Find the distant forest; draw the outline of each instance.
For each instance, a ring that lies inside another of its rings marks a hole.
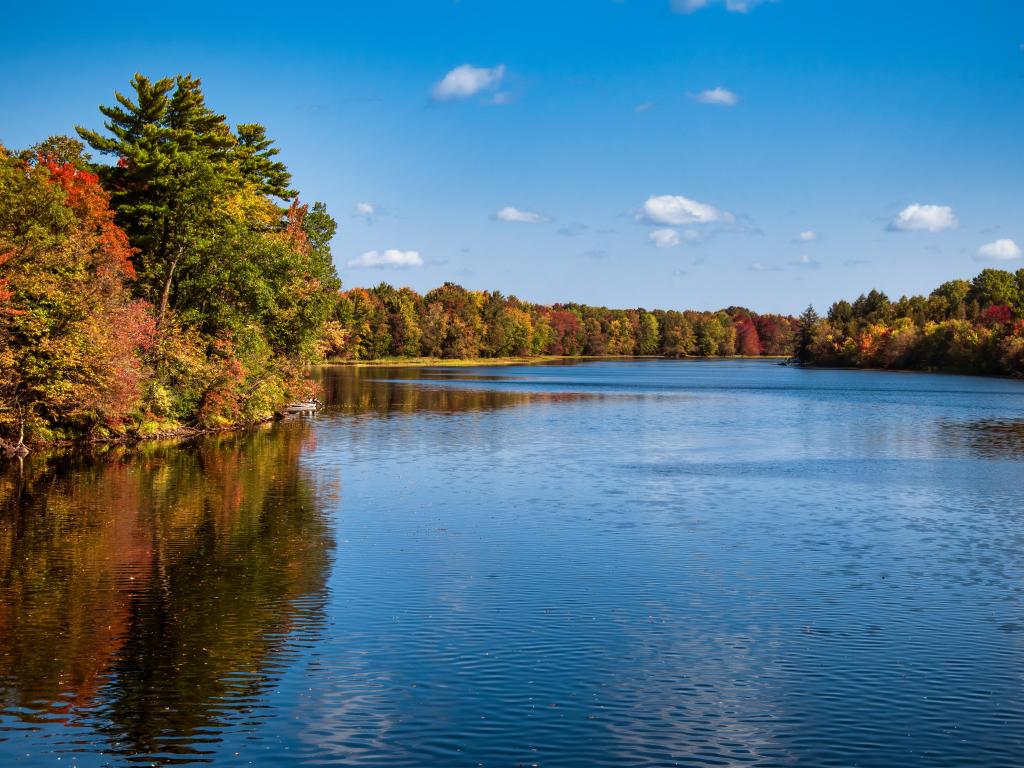
[[[1013,273],[998,269],[985,269],[972,280],[953,280],[942,284],[927,296],[904,297],[893,303],[884,293],[874,290],[852,302],[844,300],[833,303],[826,318],[820,318],[811,307],[800,318],[801,330],[797,353],[804,362],[818,365],[920,370],[1024,376],[1024,268]]]
[[[325,332],[324,349],[329,358],[341,360],[371,360],[392,357],[478,358],[548,355],[562,356],[653,355],[670,357],[792,355],[799,328],[795,317],[757,313],[737,306],[715,312],[631,309],[611,309],[571,303],[548,306],[528,303],[496,291],[471,291],[450,282],[423,295],[408,288],[396,288],[384,283],[372,289],[354,289],[341,293]]]

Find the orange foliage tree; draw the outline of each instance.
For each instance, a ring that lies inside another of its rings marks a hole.
[[[14,158],[0,147],[0,431],[12,439],[61,437],[54,425],[88,434],[123,430],[139,397],[140,386],[147,373],[139,352],[150,345],[154,326],[148,305],[132,299],[127,286],[134,274],[131,262],[132,250],[123,231],[114,223],[107,196],[92,173],[44,156],[32,161]]]

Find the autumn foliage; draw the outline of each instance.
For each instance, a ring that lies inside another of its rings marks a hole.
[[[497,292],[472,291],[450,282],[422,296],[408,288],[397,289],[385,283],[371,289],[354,289],[341,294],[335,309],[327,355],[338,358],[363,360],[390,357],[485,358],[543,355],[572,356],[592,355],[684,357],[688,356],[789,355],[793,347],[795,318],[775,315],[759,315],[738,307],[715,312],[614,309],[576,304],[536,305]]]
[[[285,401],[311,393],[304,369],[317,356],[325,323],[335,303],[339,285],[328,248],[335,225],[322,204],[304,205],[289,187],[290,175],[262,126],[252,123],[233,126],[206,105],[200,81],[188,75],[152,81],[138,74],[131,82],[131,97],[118,94],[116,105],[103,107],[104,131],[77,129],[84,142],[66,136],[52,137],[22,152],[0,151],[0,439],[2,443],[144,436],[182,427],[222,427],[269,418]],[[93,163],[86,146],[106,156],[106,162]]]
[[[86,436],[100,429],[119,429],[126,423],[141,394],[147,373],[141,357],[153,342],[154,325],[148,305],[131,297],[129,283],[134,273],[130,261],[132,250],[123,231],[114,223],[107,196],[95,175],[44,157],[30,163],[4,153],[0,157],[0,244],[2,279],[0,294],[0,428],[11,437],[20,437],[24,428],[37,437],[61,436],[56,427]]]
[[[893,303],[880,291],[872,291],[853,302],[839,301],[832,305],[826,319],[816,322],[810,332],[806,353],[811,361],[822,365],[912,369],[1004,375],[1024,375],[1024,269],[1012,273],[1004,270],[985,269],[971,281],[955,280],[944,283],[927,296],[904,297]]]

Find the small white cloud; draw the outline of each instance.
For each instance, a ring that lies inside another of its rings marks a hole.
[[[1022,257],[1022,250],[1013,240],[1004,238],[982,245],[977,252],[977,259],[989,261],[1008,261],[1018,259]]]
[[[761,262],[755,262],[750,265],[750,270],[760,272],[769,272],[780,271],[778,267],[768,264]]]
[[[495,218],[501,221],[509,222],[533,224],[541,224],[550,221],[550,218],[536,212],[526,210],[522,210],[511,206],[506,206],[498,211],[495,215]]]
[[[633,110],[638,113],[643,113],[649,111],[655,107],[655,102],[645,102],[637,105]]]
[[[716,3],[722,3],[722,0],[670,0],[670,7],[674,12],[688,14],[698,11]],[[724,0],[726,10],[730,12],[745,13],[766,2],[774,2],[778,0]]]
[[[664,228],[651,231],[649,234],[649,238],[656,248],[668,248],[678,246],[681,242],[679,234],[676,230],[669,228]]]
[[[708,105],[732,107],[739,103],[739,98],[735,93],[721,86],[699,92],[693,97],[700,103]]]
[[[905,207],[889,225],[890,231],[925,231],[935,233],[957,228],[959,223],[953,209],[949,206],[922,204],[915,203]]]
[[[378,212],[377,206],[371,203],[365,202],[357,202],[354,211],[356,216],[368,219],[375,217]]]
[[[746,13],[761,4],[768,2],[777,2],[777,0],[726,0],[726,9],[731,12]]]
[[[657,195],[648,198],[637,218],[657,224],[677,225],[698,224],[706,224],[720,222],[731,222],[735,219],[732,214],[718,209],[713,206],[679,195]]]
[[[505,66],[501,65],[491,68],[475,67],[469,64],[464,64],[449,71],[432,89],[432,97],[437,101],[463,100],[471,97],[482,91],[496,88],[503,79],[505,72]]]
[[[372,250],[365,252],[355,259],[350,260],[346,266],[352,268],[399,268],[418,267],[423,265],[423,259],[418,251],[403,251],[395,249],[388,249],[382,252]]]
[[[813,242],[818,240],[820,236],[816,231],[811,230],[807,230],[799,233],[798,237],[797,239],[802,242]]]
[[[801,255],[799,259],[792,263],[793,266],[804,268],[816,269],[820,267],[820,263],[807,255]]]

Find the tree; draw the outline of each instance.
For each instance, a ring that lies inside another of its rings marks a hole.
[[[799,317],[799,332],[796,356],[803,362],[809,362],[813,357],[813,347],[816,333],[820,324],[820,318],[813,306],[809,305],[805,311]]]
[[[283,163],[274,159],[279,153],[279,149],[273,146],[273,141],[267,137],[265,127],[255,122],[236,125],[237,142],[232,149],[233,157],[243,178],[254,185],[262,194],[285,200],[291,200],[297,195],[296,191],[289,188],[291,174]]]
[[[231,151],[237,143],[224,117],[206,106],[200,80],[187,75],[153,81],[137,73],[130,83],[135,99],[116,92],[117,105],[100,107],[109,136],[78,126],[76,131],[94,150],[117,157],[117,164],[100,169],[101,179],[111,194],[118,221],[137,249],[136,265],[139,276],[137,291],[158,308],[158,323],[162,323],[172,302],[175,276],[197,272],[209,265],[204,256],[208,245],[217,238],[222,220],[218,203],[240,187],[244,176],[231,165]]]
[[[31,164],[41,159],[57,163],[63,165],[70,164],[81,170],[89,170],[91,165],[91,157],[85,150],[85,144],[71,137],[60,135],[55,135],[47,138],[18,154],[21,159]]]
[[[757,356],[762,354],[762,347],[756,326],[748,315],[738,315],[733,321],[736,333],[736,350],[738,354],[746,356]]]
[[[930,298],[941,299],[944,303],[945,316],[939,319],[964,319],[966,315],[966,307],[971,289],[971,283],[965,280],[954,280],[943,283],[930,294]]]
[[[662,330],[662,352],[665,356],[675,358],[682,358],[694,353],[696,340],[692,325],[684,314],[676,311],[669,311],[664,314],[661,324]]]
[[[658,352],[660,345],[660,329],[656,315],[639,308],[639,321],[636,333],[637,339],[637,354],[642,355],[652,355]]]
[[[852,305],[853,316],[860,320],[867,322],[883,322],[889,320],[893,315],[891,302],[885,293],[873,289],[866,295],[861,295]]]
[[[1021,304],[1021,293],[1015,276],[1008,271],[988,268],[984,270],[975,277],[971,284],[968,300],[977,302],[982,310],[993,305],[1008,305],[1015,308]]]

